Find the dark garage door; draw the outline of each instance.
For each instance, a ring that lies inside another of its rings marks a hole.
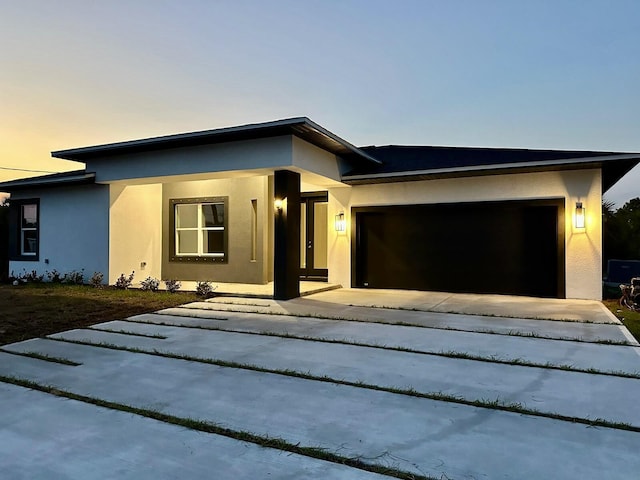
[[[355,275],[355,287],[391,288],[476,293],[494,293],[564,298],[564,200],[540,201],[521,201],[355,208],[356,234],[354,241]]]

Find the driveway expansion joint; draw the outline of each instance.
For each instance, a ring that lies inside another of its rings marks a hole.
[[[326,448],[304,446],[299,443],[293,444],[281,438],[264,436],[245,431],[240,431],[225,427],[217,423],[189,418],[185,418],[167,414],[154,410],[142,408],[105,400],[98,398],[74,393],[66,390],[20,378],[0,375],[0,382],[11,384],[65,398],[78,401],[113,410],[117,410],[206,433],[218,435],[258,445],[265,448],[270,448],[301,455],[343,465],[362,470],[404,480],[439,480],[435,477],[425,476],[364,461],[362,456],[355,457],[343,456]]]
[[[333,339],[318,337],[299,336],[294,334],[276,333],[266,331],[256,332],[225,327],[212,327],[189,325],[183,325],[167,323],[152,323],[128,319],[123,322],[147,325],[154,325],[232,333],[244,335],[263,336],[322,343],[347,345],[384,350],[393,351],[458,359],[517,366],[558,370],[590,374],[621,377],[625,378],[640,379],[640,372],[608,371],[593,368],[585,369],[575,367],[569,364],[561,364],[529,362],[520,358],[508,359],[503,359],[492,356],[481,356],[455,351],[430,351],[385,345],[381,345],[345,340]],[[107,329],[94,329],[98,331],[111,332]],[[53,336],[48,338],[56,340]]]
[[[484,398],[474,399],[468,399],[461,396],[444,394],[440,392],[421,392],[412,388],[403,388],[388,387],[366,383],[361,381],[350,381],[324,376],[314,375],[309,372],[303,372],[292,369],[285,370],[279,369],[273,369],[252,364],[246,364],[215,359],[189,356],[154,350],[126,347],[104,343],[97,343],[59,338],[48,338],[54,341],[127,352],[131,353],[155,356],[184,361],[201,363],[226,368],[246,370],[307,380],[365,389],[419,398],[441,402],[452,403],[474,407],[545,418],[587,425],[640,432],[640,426],[631,425],[625,422],[614,422],[599,418],[593,419],[570,416],[528,408],[517,402],[506,402],[499,399],[488,399]]]
[[[127,478],[170,478],[167,467],[194,453],[176,447],[192,445],[220,456],[220,464],[255,464],[248,450],[263,451],[261,466],[286,464],[277,478],[315,478],[365,480],[381,477],[367,470],[371,464],[380,475],[435,480],[471,478],[500,478],[522,480],[538,478],[575,478],[599,480],[604,470],[612,480],[634,479],[640,469],[640,416],[633,401],[640,396],[640,348],[591,342],[550,341],[532,336],[509,335],[508,329],[555,337],[566,334],[586,339],[624,339],[623,328],[608,324],[530,320],[348,307],[335,292],[274,304],[281,312],[242,312],[239,306],[227,306],[224,320],[216,317],[227,301],[211,301],[206,310],[173,309],[194,315],[169,316],[170,310],[102,323],[92,328],[71,331],[5,346],[18,356],[0,352],[0,403],[14,406],[0,416],[0,462],[14,474],[30,468],[31,478],[49,478],[44,473],[70,467],[106,472],[125,458],[137,473],[156,468],[160,475]],[[415,320],[419,325],[364,321],[326,321],[318,316],[326,314],[349,315],[372,311],[370,319]],[[371,300],[408,305],[414,293],[376,298],[377,292],[351,292],[353,303]],[[84,363],[74,369],[26,357],[32,355],[68,357]],[[575,302],[556,314],[571,313],[575,303],[578,317],[594,307]],[[220,445],[220,440],[235,445],[230,456],[205,445]],[[53,460],[41,453],[58,445],[70,446]],[[135,452],[116,439],[137,438]],[[496,326],[502,335],[479,333],[477,329]],[[460,299],[449,298],[439,309],[453,307]],[[110,443],[104,444],[105,421],[109,421]],[[302,316],[291,313],[304,308],[318,315]],[[198,434],[212,428],[220,429],[220,436]],[[130,422],[113,422],[127,411]],[[330,454],[336,462],[319,465]],[[200,462],[179,466],[187,471]],[[512,298],[495,311],[504,312]],[[347,461],[365,463],[343,468]],[[286,476],[291,464],[298,474]],[[167,436],[139,432],[170,432]],[[199,441],[181,443],[185,436]],[[202,473],[185,478],[207,478]],[[456,330],[429,326],[462,327]],[[334,476],[318,474],[332,470]],[[201,452],[199,460],[209,465]]]
[[[154,313],[158,315],[181,316],[173,311],[182,309],[190,311],[195,311],[200,310],[204,311],[240,313],[259,315],[273,315],[291,318],[291,319],[314,318],[332,321],[380,324],[448,331],[474,333],[480,334],[530,338],[535,339],[558,341],[565,341],[581,343],[587,343],[636,347],[640,347],[637,342],[632,342],[628,339],[622,340],[599,339],[589,340],[573,337],[559,337],[540,335],[533,332],[521,332],[515,331],[501,332],[493,330],[483,329],[472,330],[446,326],[441,326],[425,325],[401,321],[396,322],[367,320],[345,317],[335,317],[310,314],[306,315],[294,314],[270,311],[266,312],[228,309],[202,308],[180,306],[172,309],[160,310]],[[610,325],[616,327],[620,327],[618,325],[583,322],[571,322],[567,321],[567,323],[583,323],[597,325]],[[182,315],[186,318],[193,317],[190,315]],[[166,311],[170,310],[170,314]]]

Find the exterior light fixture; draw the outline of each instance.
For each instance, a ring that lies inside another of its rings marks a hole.
[[[275,199],[274,204],[274,206],[277,211],[281,211],[286,208],[286,197],[283,199]]]
[[[336,232],[345,232],[346,228],[346,221],[344,212],[340,212],[339,214],[335,215],[335,228]]]
[[[584,229],[585,227],[585,209],[582,202],[577,202],[576,204],[575,215],[575,221],[574,219],[575,228],[580,229]]]

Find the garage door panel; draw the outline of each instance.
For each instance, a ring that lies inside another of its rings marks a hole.
[[[533,204],[518,202],[380,207],[369,209],[356,209],[355,286],[375,288],[393,288],[483,293],[502,293],[553,297],[562,295],[558,288],[560,240],[558,234],[558,221],[560,212],[559,205]]]

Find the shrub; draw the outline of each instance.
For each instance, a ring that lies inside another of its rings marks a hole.
[[[168,290],[170,293],[174,293],[181,288],[181,284],[182,283],[177,280],[168,280],[164,281],[167,292]]]
[[[63,283],[81,285],[84,283],[84,268],[80,271],[73,270],[65,274],[62,280]]]
[[[16,274],[12,269],[9,275],[9,281],[14,285],[19,285],[22,283],[27,283],[27,279],[23,276],[25,276],[27,272],[22,272],[24,273]]]
[[[18,278],[20,280],[24,283],[30,282],[37,283],[42,282],[44,279],[44,274],[38,274],[36,270],[31,270],[33,271],[29,272],[24,271]]]
[[[47,271],[46,274],[50,282],[55,283],[62,283],[63,279],[63,277],[60,272],[55,269],[51,270],[53,271]]]
[[[217,287],[213,287],[211,283],[206,281],[202,281],[204,282],[197,282],[196,291],[197,295],[202,297],[207,298],[211,296],[213,292]]]
[[[132,271],[132,272],[129,276],[125,277],[126,276],[122,273],[120,276],[116,281],[114,286],[119,289],[127,289],[131,286],[134,276],[134,271]]]
[[[145,291],[150,291],[154,292],[158,290],[159,286],[160,283],[158,279],[149,276],[144,280],[141,283],[141,289]]]
[[[102,288],[103,281],[104,277],[103,273],[99,272],[94,272],[90,279],[89,280],[90,285],[91,285],[95,288]]]

